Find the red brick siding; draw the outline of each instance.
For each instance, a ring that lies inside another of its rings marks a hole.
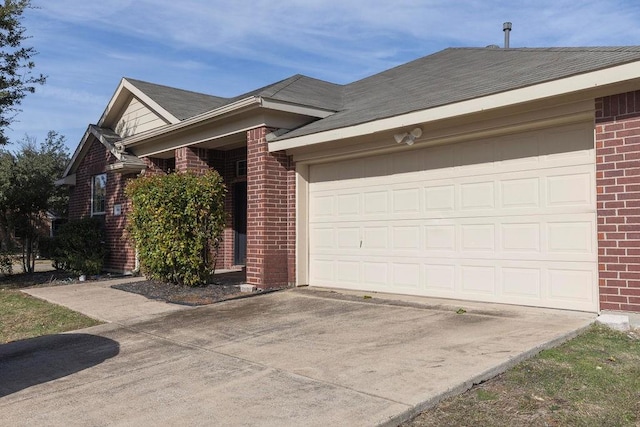
[[[126,221],[127,215],[130,209],[130,203],[126,197],[124,191],[128,180],[135,178],[136,174],[124,175],[116,173],[109,173],[107,179],[107,192],[105,222],[107,241],[110,253],[106,268],[120,272],[135,270],[135,251],[134,247],[131,243],[126,230]],[[114,206],[119,204],[121,207],[121,215],[114,215]]]
[[[107,239],[106,243],[110,251],[105,267],[109,270],[120,271],[132,271],[135,267],[135,253],[126,236],[125,225],[128,204],[124,195],[124,188],[126,180],[133,177],[109,172],[107,178],[106,212],[104,216]],[[94,175],[105,173],[107,165],[116,162],[115,157],[100,142],[93,140],[86,154],[82,160],[76,172],[76,185],[71,191],[69,209],[69,219],[78,219],[91,216],[91,182]],[[120,216],[113,216],[113,208],[115,204],[121,204],[122,212]]]
[[[167,159],[155,158],[151,157],[142,158],[146,166],[145,174],[152,175],[165,174],[169,172],[169,160]]]
[[[295,282],[295,263],[292,257],[295,250],[295,210],[291,198],[295,197],[294,168],[292,159],[284,153],[269,153],[265,135],[271,130],[264,127],[247,131],[248,186],[247,269],[247,282],[265,288],[286,286]]]
[[[604,310],[616,310],[640,312],[640,90],[596,99],[596,172],[598,223],[598,251],[600,308]]]
[[[176,171],[185,171],[189,170],[201,173],[209,169],[208,160],[208,154],[209,150],[201,148],[189,147],[182,147],[175,150],[175,155]]]

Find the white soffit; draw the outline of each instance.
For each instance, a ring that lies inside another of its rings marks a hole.
[[[363,136],[406,126],[410,126],[422,123],[431,122],[468,114],[505,107],[512,105],[536,101],[555,96],[588,90],[640,78],[640,64],[636,62],[578,75],[504,92],[410,113],[343,128],[335,129],[283,140],[269,142],[269,151],[279,151],[322,143],[342,139]]]

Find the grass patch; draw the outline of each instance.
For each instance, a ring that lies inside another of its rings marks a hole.
[[[499,376],[473,388],[464,394],[444,401],[434,408],[423,413],[404,426],[420,427],[433,426],[474,426],[479,425],[502,426],[520,425],[537,426],[560,426],[569,425],[592,426],[640,426],[640,340],[637,334],[617,332],[605,327],[595,325],[580,336],[554,349],[546,350]]]
[[[100,322],[69,309],[28,296],[19,291],[14,290],[0,289],[0,344],[18,340],[84,328],[100,324]]]

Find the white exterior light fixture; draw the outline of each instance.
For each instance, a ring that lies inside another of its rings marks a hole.
[[[397,143],[404,143],[410,146],[414,143],[416,139],[422,136],[422,129],[419,127],[417,127],[410,131],[411,132],[398,133],[394,135],[394,138]]]

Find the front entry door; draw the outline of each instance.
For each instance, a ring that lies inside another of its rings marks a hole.
[[[234,265],[245,265],[246,259],[246,244],[247,240],[246,236],[247,224],[247,182],[240,182],[233,185],[233,202],[234,210],[233,214],[234,242]]]

